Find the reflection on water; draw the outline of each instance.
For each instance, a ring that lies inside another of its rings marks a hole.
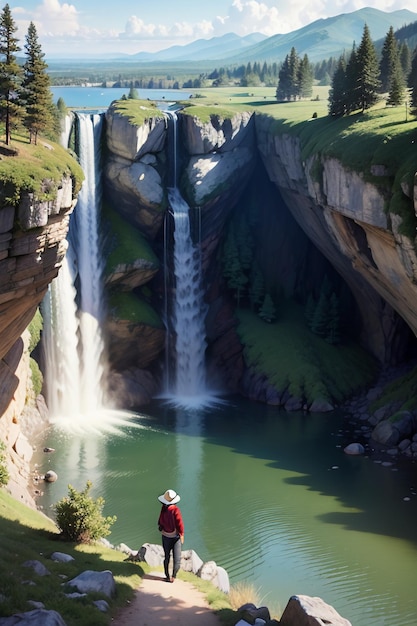
[[[180,492],[185,527],[185,548],[192,548],[205,560],[214,560],[228,571],[232,583],[245,579],[261,590],[262,602],[276,606],[276,598],[283,609],[290,596],[298,593],[322,597],[356,626],[410,626],[417,623],[417,600],[414,587],[417,570],[417,520],[416,469],[412,464],[384,467],[367,458],[344,456],[343,446],[350,441],[338,415],[285,414],[272,407],[238,401],[236,405],[220,406],[204,411],[181,410],[156,404],[120,428],[123,434],[67,435],[54,428],[43,444],[56,448],[55,456],[46,458],[60,477],[57,483],[46,485],[42,504],[46,509],[66,493],[68,482],[80,490],[89,478],[93,483],[93,493],[105,497],[105,515],[118,515],[110,539],[114,544],[124,542],[134,549],[146,542],[159,543],[160,539],[156,524],[160,506],[156,497],[170,487]]]

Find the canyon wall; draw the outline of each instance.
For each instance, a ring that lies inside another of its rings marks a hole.
[[[314,155],[303,161],[300,141],[296,136],[275,133],[269,117],[240,112],[225,120],[214,117],[207,121],[179,112],[177,126],[178,148],[178,186],[191,208],[193,232],[201,234],[202,263],[208,305],[207,328],[209,367],[233,393],[244,383],[245,367],[242,348],[235,329],[234,303],[224,286],[219,258],[225,227],[233,211],[239,212],[250,184],[261,204],[258,215],[274,212],[283,214],[282,201],[304,234],[305,242],[311,242],[344,279],[353,294],[361,315],[361,343],[383,364],[394,364],[404,358],[410,337],[417,334],[416,254],[413,241],[400,234],[400,217],[386,212],[390,190],[386,185],[385,166],[374,167],[374,176],[382,181],[371,184],[362,173],[350,171],[335,159]],[[106,274],[106,287],[111,296],[125,294],[132,296],[136,315],[131,318],[121,313],[110,313],[106,324],[115,389],[131,407],[147,401],[159,390],[166,333],[163,320],[163,292],[164,236],[169,231],[168,188],[172,182],[169,153],[169,125],[165,117],[150,111],[148,120],[137,126],[111,106],[106,115],[105,199],[138,237],[137,251]],[[4,206],[0,212],[0,311],[2,318],[0,336],[1,436],[15,453],[19,434],[16,426],[26,400],[27,374],[25,342],[21,338],[52,279],[56,276],[65,251],[69,218],[75,202],[72,178],[63,177],[58,196],[53,202],[40,202],[29,195],[22,197],[18,207]],[[279,241],[294,264],[306,265],[306,257],[293,256],[284,229],[293,229],[285,215],[273,232],[263,226],[264,237]],[[402,189],[411,211],[416,211],[416,189]],[[271,190],[265,196],[265,175]],[[286,266],[277,264],[284,275]]]

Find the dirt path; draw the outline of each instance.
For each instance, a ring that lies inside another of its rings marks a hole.
[[[152,572],[144,576],[142,583],[136,592],[134,599],[130,602],[129,606],[123,609],[113,620],[114,626],[157,626],[161,624],[177,624],[183,626],[221,626],[220,620],[210,608],[203,594],[190,583],[178,579],[173,583],[166,582],[163,572]]]

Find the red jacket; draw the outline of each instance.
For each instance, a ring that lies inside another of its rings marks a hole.
[[[177,535],[184,535],[184,526],[180,509],[175,505],[162,505],[162,506],[158,521],[158,525],[161,532],[166,536],[173,537]]]

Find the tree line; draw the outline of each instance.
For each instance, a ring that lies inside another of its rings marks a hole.
[[[411,57],[404,45],[399,46],[392,27],[388,30],[379,59],[367,25],[365,24],[361,41],[358,47],[354,44],[349,55],[341,54],[332,79],[331,88],[329,92],[329,115],[339,117],[357,110],[364,111],[372,106],[386,93],[386,105],[397,106],[408,102],[409,95],[408,88],[411,92],[410,106],[417,114],[417,45]]]
[[[29,142],[36,144],[39,133],[45,133],[57,130],[58,111],[53,102],[50,87],[50,79],[47,73],[47,67],[34,23],[29,24],[24,47],[25,59],[23,65],[17,61],[17,54],[20,50],[19,41],[15,35],[17,28],[12,16],[9,5],[6,4],[0,14],[0,120],[5,126],[5,144],[10,145],[12,131],[22,125],[29,133]]]

